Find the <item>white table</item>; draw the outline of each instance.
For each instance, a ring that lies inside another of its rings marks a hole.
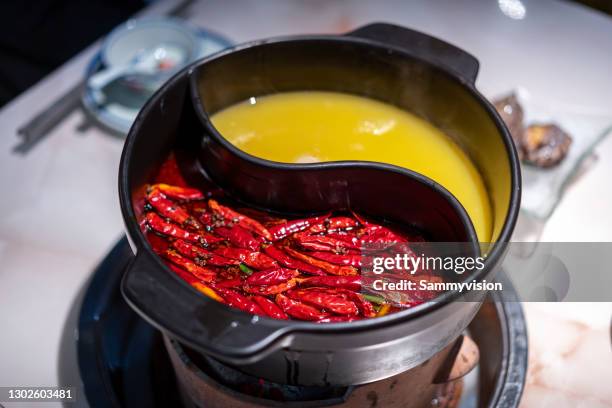
[[[12,148],[17,142],[16,129],[80,79],[97,45],[92,45],[0,111],[0,328],[0,386],[50,386],[58,383],[58,348],[64,320],[77,291],[123,231],[117,195],[117,168],[123,141],[92,127],[81,134],[75,129],[84,120],[82,112],[74,112],[26,156],[13,155]],[[504,14],[496,1],[441,0],[367,2],[363,1],[225,1],[203,1],[190,6],[187,14],[190,21],[224,34],[237,42],[283,34],[314,32],[342,32],[371,21],[387,21],[421,30],[456,44],[477,56],[482,64],[477,86],[488,97],[521,86],[536,94],[543,94],[573,109],[612,117],[610,72],[612,68],[612,19],[591,10],[564,2],[500,0],[500,4],[523,5],[526,11],[524,19],[513,19]],[[526,304],[530,335],[530,365],[528,382],[523,401],[523,406],[612,406],[612,390],[607,384],[612,376],[612,357],[609,334],[611,304]],[[612,241],[612,190],[610,180],[612,172],[612,140],[608,139],[597,148],[598,161],[570,189],[539,237],[545,241]],[[166,5],[156,4],[148,13],[159,13]],[[523,222],[521,230],[532,228]]]

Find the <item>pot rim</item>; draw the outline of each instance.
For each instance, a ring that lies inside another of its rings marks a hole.
[[[152,250],[137,222],[130,191],[129,162],[134,153],[134,141],[144,117],[148,115],[166,90],[187,75],[188,82],[197,67],[235,52],[255,47],[288,42],[317,41],[355,43],[365,46],[390,49],[395,53],[417,60],[435,70],[439,71],[461,85],[479,104],[493,121],[501,138],[507,153],[510,167],[510,194],[507,212],[498,237],[485,260],[485,268],[470,276],[470,280],[476,280],[491,273],[493,266],[502,258],[517,220],[520,202],[521,180],[518,157],[510,135],[502,120],[494,108],[475,87],[471,80],[464,78],[455,71],[439,63],[429,61],[414,55],[404,48],[375,40],[348,35],[304,35],[284,36],[252,41],[237,45],[194,62],[177,73],[149,99],[139,113],[128,134],[121,158],[119,169],[119,196],[123,218],[133,244],[138,251],[144,251],[149,259],[189,290],[198,292],[173,273]],[[405,322],[434,311],[462,296],[460,292],[446,292],[431,301],[403,311],[376,318],[343,323],[321,324],[291,320],[282,320],[259,317],[276,328],[275,333],[263,347],[259,346],[256,353],[269,348],[274,343],[291,333],[301,332],[318,333],[331,333],[365,331]],[[308,166],[309,164],[294,164],[274,162],[251,156],[233,146],[211,126],[218,141],[234,153],[246,160],[260,162],[286,168]],[[230,308],[213,300],[200,296],[204,302],[214,302],[225,308]],[[232,307],[232,313],[250,315]],[[198,97],[188,84],[187,92],[192,92],[192,98]],[[187,339],[181,339],[192,345],[195,343]],[[379,163],[369,162],[351,161],[355,163]],[[197,105],[196,111],[201,110],[201,105]]]

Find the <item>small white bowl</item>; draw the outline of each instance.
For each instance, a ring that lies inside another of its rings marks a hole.
[[[129,65],[138,54],[157,47],[161,44],[170,44],[183,50],[185,54],[185,63],[194,60],[201,52],[201,41],[198,37],[196,31],[180,20],[167,17],[161,18],[146,18],[129,20],[124,24],[111,31],[103,43],[101,51],[102,62],[107,66]]]

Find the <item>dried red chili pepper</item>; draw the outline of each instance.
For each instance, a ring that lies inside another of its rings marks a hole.
[[[286,237],[294,233],[302,231],[326,219],[331,215],[328,212],[327,214],[320,216],[308,218],[292,220],[285,223],[273,226],[269,228],[269,231],[272,235],[272,241],[277,241]]]
[[[301,246],[307,249],[322,251],[345,252],[349,250],[353,250],[357,251],[361,248],[357,245],[347,241],[337,239],[333,237],[322,235],[311,235],[303,233],[299,234],[295,234],[294,237],[295,241]]]
[[[272,240],[272,234],[259,222],[243,214],[237,212],[228,207],[219,204],[216,200],[210,199],[208,203],[212,211],[220,215],[227,221],[236,223],[246,230],[253,232],[269,240]]]
[[[269,299],[262,296],[256,295],[251,298],[257,303],[267,316],[278,319],[288,319],[289,317],[278,305]]]
[[[200,282],[201,280],[197,278],[192,274],[179,267],[174,264],[168,262],[167,266],[175,273],[184,280],[191,285],[196,282]]]
[[[314,276],[299,280],[299,285],[307,287],[320,286],[338,288],[342,288],[354,291],[360,291],[362,286],[362,276]]]
[[[192,284],[194,288],[203,294],[216,301],[223,303],[225,303],[224,299],[220,296],[209,286],[201,282],[196,282]]]
[[[219,287],[226,288],[236,288],[242,285],[242,280],[238,278],[233,278],[235,279],[217,280],[215,281],[215,285]]]
[[[193,217],[189,214],[187,210],[176,203],[168,199],[157,189],[151,189],[147,195],[147,200],[150,206],[163,216],[177,223],[182,226],[190,227],[196,229],[201,229],[202,225]]]
[[[337,254],[332,252],[316,251],[307,253],[311,256],[318,259],[338,265],[345,265],[352,266],[358,268],[362,266],[362,256],[355,254]]]
[[[181,239],[192,242],[199,243],[200,245],[207,246],[214,243],[222,241],[222,239],[206,233],[197,233],[188,231],[171,222],[167,222],[154,212],[148,212],[145,216],[146,224],[153,230],[163,235]]]
[[[378,244],[390,244],[407,243],[408,241],[406,237],[404,237],[385,227],[380,225],[370,225],[365,227],[364,234],[360,238],[361,245]]]
[[[234,290],[220,287],[211,284],[211,286],[225,301],[228,305],[253,314],[264,315],[265,314],[258,304],[257,304],[247,297]]]
[[[360,224],[354,219],[349,217],[340,216],[336,217],[331,217],[322,222],[316,224],[310,227],[308,230],[309,233],[314,234],[312,233],[335,232],[342,230],[351,229],[356,227]]]
[[[276,303],[285,313],[294,318],[301,320],[317,321],[325,318],[329,316],[328,313],[321,311],[316,308],[295,300],[289,298],[282,294],[278,294],[275,298]]]
[[[235,225],[230,228],[224,227],[216,228],[214,231],[216,234],[228,240],[232,244],[241,248],[251,249],[250,250],[255,252],[259,248],[260,244],[253,236],[250,232],[243,228],[237,225]]]
[[[219,247],[213,251],[213,252],[221,256],[239,261],[245,263],[246,265],[255,269],[265,269],[272,268],[279,265],[276,261],[262,252],[254,252],[243,248],[223,247]]]
[[[264,249],[264,252],[284,266],[291,269],[297,269],[305,273],[316,275],[325,275],[326,273],[322,269],[296,259],[290,257],[284,252],[278,248],[272,245],[270,245]]]
[[[382,225],[373,223],[353,212],[355,217],[363,226],[362,236],[360,240],[362,244],[375,243],[401,243],[408,242],[407,237],[397,233],[390,229]]]
[[[316,288],[310,288],[308,289],[299,289],[289,291],[285,294],[292,299],[300,301],[313,306],[328,310],[336,314],[345,315],[355,315],[359,313],[359,310],[353,301],[349,300],[344,296],[339,295],[324,289]]]
[[[171,244],[179,253],[192,259],[197,263],[201,265],[227,266],[234,265],[238,265],[240,261],[224,257],[183,240],[178,239]]]
[[[149,190],[154,190],[156,189],[166,196],[173,199],[184,201],[200,200],[205,198],[203,193],[197,189],[188,187],[184,187],[174,186],[162,183],[158,183],[150,186]]]
[[[359,293],[347,289],[337,288],[335,291],[335,293],[346,296],[346,299],[351,300],[356,305],[359,310],[360,314],[365,317],[375,317],[376,313],[372,304],[368,301]]]
[[[257,285],[243,284],[242,288],[244,292],[262,295],[272,295],[285,292],[297,286],[297,279],[291,279],[289,280],[278,284],[270,285]]]
[[[291,256],[334,275],[358,275],[358,270],[352,266],[342,265],[335,265],[312,257],[299,252],[289,247],[285,247],[284,250]]]
[[[360,247],[360,239],[357,233],[356,231],[344,232],[329,232],[327,235],[328,237],[336,239],[342,241],[346,242],[351,245],[358,247]]]
[[[147,239],[152,248],[155,253],[160,254],[169,248],[170,244],[168,240],[163,237],[150,231],[146,233]]]
[[[205,226],[209,228],[208,229],[209,231],[212,227],[213,222],[214,222],[212,213],[208,212],[200,212],[198,216],[199,222]]]
[[[334,316],[329,316],[319,320],[315,322],[318,323],[333,323],[350,322],[358,320],[362,319],[360,318],[362,317],[355,315],[338,315]]]
[[[213,299],[224,304],[225,302],[212,288],[208,286],[191,274],[185,271],[173,264],[168,264],[169,268],[185,281],[193,287],[200,292]]]
[[[277,267],[278,268],[273,268],[254,273],[246,279],[246,283],[252,285],[272,285],[285,282],[290,279],[295,277],[300,274],[297,270]]]
[[[208,268],[200,266],[196,264],[190,260],[180,255],[172,249],[169,249],[162,254],[166,259],[187,271],[192,274],[197,278],[205,282],[212,282],[215,278],[217,274],[215,270]]]
[[[336,217],[331,217],[326,221],[327,229],[330,230],[346,229],[358,227],[359,225],[358,221],[350,217],[342,216],[338,216]]]
[[[296,239],[295,243],[305,249],[309,251],[317,251],[322,252],[320,251],[332,252],[335,250],[329,246],[329,245],[316,242],[307,242],[303,244],[301,243]]]

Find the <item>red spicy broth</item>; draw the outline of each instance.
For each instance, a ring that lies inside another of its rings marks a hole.
[[[201,190],[191,187],[181,175],[173,154],[161,166],[153,184],[147,187],[144,221],[144,231],[152,248],[165,262],[171,270],[200,292],[213,299],[246,312],[273,318],[304,320],[323,323],[350,321],[381,316],[414,306],[433,298],[435,294],[427,291],[415,292],[412,297],[401,305],[369,290],[362,273],[368,260],[362,254],[363,245],[384,242],[406,244],[425,241],[423,236],[416,232],[399,231],[350,212],[321,214],[310,217],[289,219],[232,202],[216,188]],[[438,281],[442,279],[427,271],[418,271],[417,278]]]

